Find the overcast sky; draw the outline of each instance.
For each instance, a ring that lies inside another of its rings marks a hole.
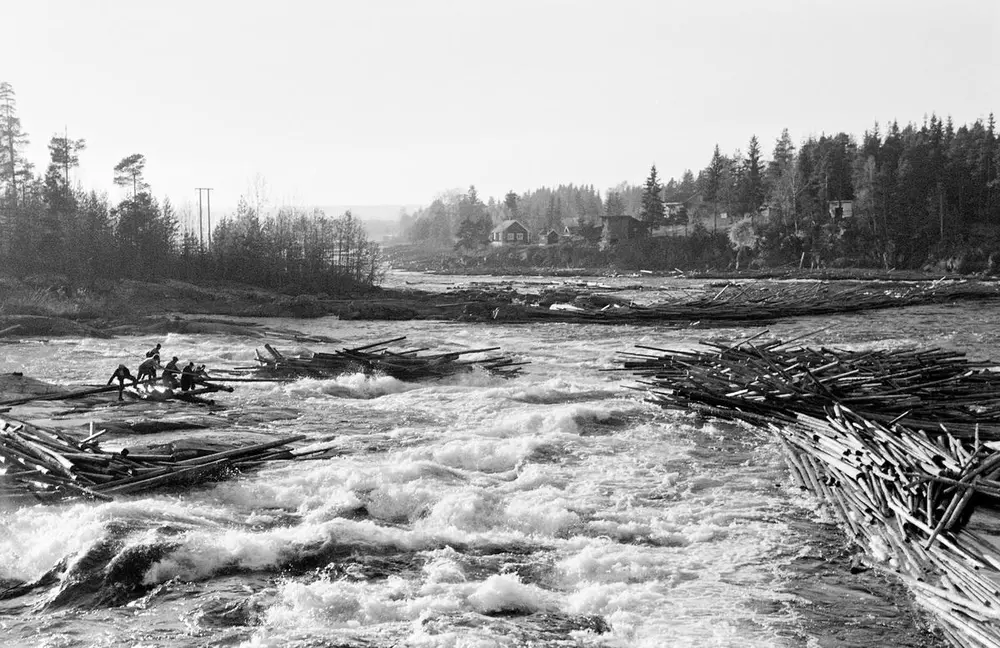
[[[717,142],[725,154],[740,148],[756,133],[767,156],[785,126],[797,143],[809,135],[842,131],[859,135],[876,121],[920,122],[932,111],[966,124],[1000,109],[1000,3],[995,0],[743,0],[557,1],[361,1],[217,0],[155,2],[30,0],[3,3],[0,79],[13,84],[24,129],[31,135],[28,157],[44,172],[49,137],[58,132],[88,140],[77,177],[85,186],[122,195],[111,183],[113,166],[127,154],[144,153],[153,194],[181,204],[197,200],[196,186],[214,187],[213,208],[233,205],[256,176],[264,179],[276,204],[427,204],[440,191],[476,185],[483,198],[566,183],[593,184],[601,191],[624,180],[641,184],[654,162],[664,179],[706,166]]]

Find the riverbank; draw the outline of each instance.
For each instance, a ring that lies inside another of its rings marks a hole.
[[[440,292],[407,287],[391,288],[372,287],[347,295],[309,294],[291,295],[231,282],[197,285],[175,280],[144,282],[128,280],[91,289],[70,288],[56,281],[0,279],[0,341],[29,337],[108,337],[133,334],[226,334],[307,339],[296,330],[272,331],[244,318],[290,317],[300,319],[333,316],[345,320],[423,320],[518,321],[544,316],[544,321],[577,321],[581,311],[600,311],[600,322],[615,323],[635,318],[625,310],[638,307],[628,299],[602,294],[615,291],[599,281],[570,282],[570,278],[636,277],[635,289],[644,289],[640,282],[661,277],[666,281],[689,280],[703,295],[659,298],[689,309],[708,299],[715,314],[733,298],[734,293],[759,293],[766,286],[767,301],[783,300],[795,310],[776,308],[774,315],[801,314],[801,281],[782,284],[780,280],[808,280],[830,287],[826,295],[810,295],[810,300],[830,311],[830,295],[855,291],[872,281],[871,294],[887,296],[874,301],[864,296],[871,308],[912,304],[912,299],[900,300],[899,295],[919,292],[936,300],[997,298],[999,283],[981,278],[956,275],[934,276],[911,272],[877,272],[865,270],[794,271],[777,269],[734,273],[644,273],[628,275],[576,273],[556,275],[565,281],[551,285],[535,281],[522,285],[511,282],[468,284],[458,284]],[[696,309],[669,320],[716,320],[704,309]],[[663,320],[664,310],[642,314],[641,320]],[[746,309],[736,310],[726,320],[746,319]],[[718,291],[739,284],[741,291]],[[554,276],[526,273],[522,277]]]

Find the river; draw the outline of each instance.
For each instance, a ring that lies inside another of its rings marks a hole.
[[[115,502],[23,507],[0,504],[0,587],[56,574],[51,583],[0,602],[0,646],[177,648],[191,646],[301,647],[712,646],[752,647],[943,646],[889,572],[864,566],[813,496],[795,487],[773,439],[742,425],[718,422],[648,404],[629,374],[608,370],[637,345],[692,349],[703,338],[740,338],[763,330],[581,325],[497,325],[442,322],[344,322],[326,319],[260,321],[338,338],[346,347],[404,335],[411,346],[453,350],[494,346],[529,362],[520,378],[504,379],[476,372],[438,382],[414,383],[355,375],[282,384],[246,384],[218,398],[226,425],[201,434],[232,438],[259,433],[306,434],[314,441],[333,441],[335,457],[268,466],[223,482],[180,491],[121,498]],[[767,328],[769,336],[848,348],[940,346],[981,358],[996,356],[998,305],[964,303],[785,321]],[[30,340],[0,347],[0,372],[16,371],[66,385],[102,382],[120,360],[137,358],[158,341],[167,353],[219,368],[250,364],[262,341],[251,337],[170,335],[164,337]],[[644,277],[636,296],[653,300],[685,283]],[[51,411],[27,408],[10,412],[51,417]],[[416,275],[394,278],[401,285],[423,281]],[[141,594],[121,597],[125,583]],[[441,289],[456,280],[432,279]],[[127,419],[129,404],[113,414]]]

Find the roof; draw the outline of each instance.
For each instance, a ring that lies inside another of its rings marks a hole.
[[[527,229],[519,221],[510,219],[502,222],[496,227],[491,232],[501,232],[507,230],[510,226],[516,225],[522,229],[527,233]]]

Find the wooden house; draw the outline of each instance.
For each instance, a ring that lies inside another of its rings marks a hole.
[[[609,216],[607,215],[602,218],[603,224],[603,242],[609,245],[613,245],[622,241],[632,239],[645,237],[648,233],[648,225],[633,217],[625,215]]]
[[[490,241],[491,245],[501,246],[512,245],[525,245],[529,243],[530,239],[528,230],[520,223],[516,220],[506,220],[493,229],[490,235]]]

